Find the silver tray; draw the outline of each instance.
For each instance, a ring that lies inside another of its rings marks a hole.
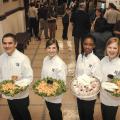
[[[88,95],[84,95],[79,93],[79,94],[75,92],[74,88],[74,84],[73,86],[75,79],[71,82],[70,87],[73,94],[74,95],[79,98],[86,99],[87,98],[91,98],[97,95],[100,91],[101,85],[100,80],[98,80],[97,77],[95,81],[99,82],[98,83],[98,87],[100,87],[96,89],[99,89],[93,94]],[[80,84],[80,83],[79,82],[79,84]]]

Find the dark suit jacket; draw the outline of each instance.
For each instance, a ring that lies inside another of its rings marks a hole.
[[[71,21],[73,24],[73,36],[79,38],[84,34],[88,34],[89,33],[91,24],[90,25],[90,20],[89,16],[85,11],[81,10],[76,10],[78,11],[73,12],[71,17]]]

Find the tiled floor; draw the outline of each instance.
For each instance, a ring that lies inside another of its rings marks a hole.
[[[68,89],[64,96],[63,101],[62,111],[63,111],[64,120],[79,120],[79,119],[76,106],[76,100],[74,96],[72,94],[70,90],[70,83],[73,78],[74,74],[75,65],[74,48],[73,40],[71,32],[72,31],[72,27],[70,24],[69,29],[69,40],[65,41],[63,41],[61,37],[62,35],[62,31],[61,18],[58,18],[58,23],[57,21],[58,26],[57,28],[56,39],[58,40],[60,47],[60,55],[65,62],[67,64],[68,68],[67,87]],[[42,64],[43,59],[46,54],[45,51],[45,45],[46,39],[45,41],[44,36],[41,42],[33,40],[30,43],[30,44],[25,51],[25,54],[27,54],[31,60],[32,66],[34,73],[34,81],[40,78],[40,75]],[[50,120],[48,112],[45,105],[44,100],[40,97],[34,94],[31,87],[30,94],[30,107],[29,107],[31,114],[33,120]],[[0,99],[0,120],[8,120],[10,113],[5,99]],[[95,108],[95,112],[94,116],[95,120],[102,120],[101,116],[99,100],[98,102],[97,100]],[[120,116],[120,110],[117,115],[117,120],[120,120],[119,114]]]

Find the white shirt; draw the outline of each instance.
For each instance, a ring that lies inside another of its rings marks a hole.
[[[66,85],[67,68],[67,67],[66,65],[60,57],[56,55],[57,56],[54,56],[51,60],[49,56],[47,56],[44,58],[42,70],[41,75],[42,80],[44,78],[51,77],[56,79],[60,79],[64,81]],[[49,102],[56,103],[61,103],[62,99],[62,96],[64,95],[59,95],[61,96],[51,97],[45,97],[45,100]]]
[[[37,7],[36,9],[33,5],[33,7],[29,7],[28,16],[33,18],[37,18]]]
[[[100,80],[101,78],[100,62],[99,58],[95,55],[96,54],[91,53],[90,54],[86,56],[81,54],[79,55],[77,60],[76,67],[75,76],[76,78],[84,74],[90,75],[94,76]],[[94,97],[86,99],[83,100],[93,100],[97,98],[97,96],[94,96]],[[81,97],[80,99],[82,99]]]
[[[106,76],[109,74],[116,75],[116,71],[119,72],[120,72],[120,58],[118,58],[118,57],[114,59],[111,61],[110,62],[108,56],[104,57],[101,61],[102,77],[103,75],[102,81],[105,82],[103,81],[107,81],[110,79]],[[109,93],[102,89],[100,93],[100,101],[104,104],[110,106],[116,106],[120,105],[120,97],[118,97],[118,98],[111,95]]]
[[[0,81],[9,80],[11,80],[11,77],[14,75],[18,76],[18,79],[20,79],[16,82],[23,82],[27,83],[28,86],[32,81],[33,79],[33,72],[31,67],[30,62],[27,56],[26,56],[22,53],[17,50],[15,50],[11,56],[8,56],[8,54],[4,53],[0,56]],[[12,100],[13,99],[19,99],[27,97],[29,93],[28,92],[28,88],[27,90],[13,97],[10,97],[3,95],[4,98]]]

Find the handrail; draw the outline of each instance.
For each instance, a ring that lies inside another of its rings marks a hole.
[[[14,9],[13,9],[4,13],[5,14],[0,15],[0,21],[4,20],[5,19],[12,14],[15,14],[13,13],[17,12],[21,10],[24,10],[24,7],[19,7]]]

